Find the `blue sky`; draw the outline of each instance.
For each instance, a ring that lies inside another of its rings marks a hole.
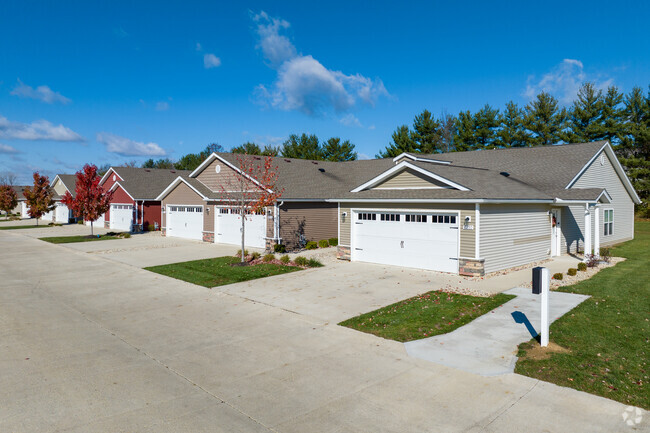
[[[595,81],[599,86],[616,85],[626,93],[635,85],[650,85],[650,32],[646,29],[650,16],[649,2],[636,1],[544,2],[327,2],[327,6],[315,6],[313,2],[83,1],[6,1],[0,2],[0,172],[14,172],[21,183],[28,182],[34,169],[51,175],[74,172],[87,162],[119,164],[125,161],[164,157],[175,159],[215,141],[228,149],[249,140],[262,144],[280,144],[289,134],[306,132],[318,135],[322,140],[335,136],[353,141],[362,157],[372,157],[389,142],[392,131],[400,124],[411,124],[414,115],[426,108],[436,114],[480,109],[486,102],[501,109],[510,99],[524,106],[535,93],[545,89],[568,105],[582,81]]]

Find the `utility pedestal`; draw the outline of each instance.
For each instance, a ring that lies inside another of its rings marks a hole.
[[[548,346],[549,340],[549,304],[550,278],[550,273],[548,268],[541,267],[533,268],[533,294],[537,294],[541,295],[541,312],[540,341],[540,345],[544,347]]]

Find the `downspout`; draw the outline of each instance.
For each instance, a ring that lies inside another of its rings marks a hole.
[[[132,230],[133,232],[133,226],[137,226],[138,224],[138,215],[137,200],[135,200],[135,219],[134,224],[132,224],[131,232]]]
[[[275,206],[274,227],[274,239],[275,243],[280,241],[279,232],[280,227],[279,216],[279,209],[284,203],[284,201],[281,201],[278,205],[277,201]]]

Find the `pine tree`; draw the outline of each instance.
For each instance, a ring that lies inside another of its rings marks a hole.
[[[322,150],[319,144],[319,141],[316,135],[308,135],[304,133],[300,136],[293,134],[283,143],[281,152],[283,157],[316,160],[322,160]]]
[[[526,132],[523,126],[523,112],[515,102],[511,101],[506,104],[506,108],[499,117],[499,129],[496,134],[494,145],[501,148],[514,147],[524,147],[528,146],[529,137]]]
[[[279,155],[280,153],[280,148],[276,146],[269,145],[265,145],[261,152],[262,157],[263,156],[270,156],[274,157]]]
[[[416,142],[412,138],[410,128],[406,125],[402,125],[395,130],[392,135],[392,142],[382,151],[375,157],[380,158],[393,158],[405,152],[410,153],[418,153],[418,147]]]
[[[474,116],[469,111],[460,112],[456,121],[456,129],[454,138],[455,150],[458,151],[463,151],[476,150],[478,147],[478,143],[476,135],[476,128]]]
[[[415,116],[413,124],[413,131],[411,135],[412,140],[415,141],[417,148],[420,153],[439,153],[439,132],[440,124],[426,108],[421,114]]]
[[[603,101],[601,91],[596,89],[593,83],[587,82],[582,85],[578,91],[577,98],[568,114],[568,124],[569,130],[564,137],[565,141],[574,143],[594,141],[598,140],[602,137],[603,130],[601,126]]]
[[[632,91],[625,96],[623,113],[625,121],[624,135],[619,146],[619,154],[650,159],[650,87],[648,96],[644,96],[642,89],[639,87],[634,87]]]
[[[324,142],[322,148],[323,159],[327,161],[349,161],[357,159],[357,152],[354,151],[355,145],[348,140],[343,141],[342,143],[339,137],[333,137]]]
[[[257,144],[251,142],[247,142],[239,146],[234,147],[231,149],[231,153],[235,153],[253,155],[261,155],[262,150],[260,148]]]
[[[499,125],[499,110],[492,108],[488,103],[484,107],[474,114],[474,126],[475,130],[474,134],[478,148],[494,148],[495,146],[496,132]]]
[[[527,105],[525,109],[524,120],[524,127],[531,137],[530,142],[530,146],[549,145],[557,143],[565,138],[565,133],[567,113],[565,109],[559,108],[557,99],[548,93],[543,92],[537,95],[536,99]]]
[[[621,141],[624,134],[624,113],[622,107],[623,96],[616,86],[609,86],[607,91],[603,96],[601,106],[601,112],[599,120],[600,133],[597,140],[608,140],[612,146],[617,146]]]

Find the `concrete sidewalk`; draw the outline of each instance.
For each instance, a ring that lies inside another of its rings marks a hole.
[[[517,297],[484,315],[450,333],[405,343],[406,350],[410,356],[485,376],[501,375],[513,372],[517,359],[517,346],[537,336],[540,328],[540,296],[531,294],[531,289],[516,288],[503,292]],[[549,318],[551,323],[568,312],[590,296],[558,292],[550,292],[549,297]]]

